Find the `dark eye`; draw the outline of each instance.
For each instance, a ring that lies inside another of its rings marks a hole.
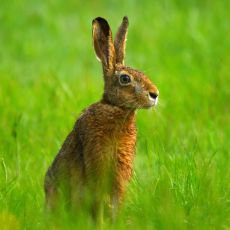
[[[123,74],[119,76],[119,80],[121,84],[121,85],[125,85],[130,83],[131,81],[131,80],[130,76],[126,75],[127,74]]]

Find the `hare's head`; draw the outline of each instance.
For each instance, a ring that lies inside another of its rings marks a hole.
[[[113,41],[112,37],[112,33],[108,23],[105,19],[98,17],[93,20],[93,42],[95,51],[98,58],[102,63],[104,76],[105,85],[103,99],[106,102],[117,106],[131,109],[144,108],[148,108],[157,104],[159,92],[156,86],[146,77],[144,73],[126,66],[124,64],[125,52],[125,48],[128,25],[128,18],[124,17],[121,25],[119,28],[114,41]]]

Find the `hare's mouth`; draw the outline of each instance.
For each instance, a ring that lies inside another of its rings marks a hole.
[[[148,109],[157,105],[158,101],[158,98],[154,99],[150,98],[152,99],[149,99],[144,105],[143,103],[141,107],[147,109]]]
[[[154,98],[153,99],[150,95],[149,97],[149,100],[151,107],[154,106],[156,106],[158,102],[158,97]]]

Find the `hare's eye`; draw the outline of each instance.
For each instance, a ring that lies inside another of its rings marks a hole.
[[[123,74],[119,76],[119,80],[121,85],[126,85],[130,83],[131,81],[131,80],[130,76],[126,75],[127,74]]]

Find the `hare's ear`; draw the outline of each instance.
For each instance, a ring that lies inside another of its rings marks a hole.
[[[106,74],[111,74],[114,72],[115,64],[115,55],[114,46],[112,38],[112,33],[109,26],[108,22],[104,19],[100,17],[98,17],[93,20],[92,25],[92,31],[94,48],[98,59],[102,62],[103,68]]]
[[[128,21],[128,17],[125,16],[120,26],[116,35],[114,43],[116,56],[116,63],[123,64],[124,64],[125,53],[126,41],[127,34],[128,30],[128,26],[129,22]]]

